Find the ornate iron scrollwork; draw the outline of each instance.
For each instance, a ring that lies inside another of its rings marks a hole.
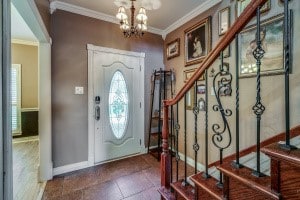
[[[217,103],[216,105],[213,105],[213,110],[216,112],[220,112],[222,119],[222,125],[216,123],[212,125],[212,129],[214,133],[212,137],[212,141],[215,146],[221,150],[228,148],[230,146],[232,138],[231,131],[228,122],[227,117],[231,116],[232,114],[232,110],[228,109],[224,109],[221,99],[222,93],[230,93],[231,95],[231,89],[232,75],[229,70],[229,64],[223,65],[223,62],[220,67],[220,71],[215,75],[213,81],[213,85],[214,93],[216,97]],[[229,139],[228,140],[227,144],[222,144],[224,138],[224,134],[227,130]],[[217,84],[218,82],[218,86],[217,88]]]

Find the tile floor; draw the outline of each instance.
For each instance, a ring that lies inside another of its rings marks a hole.
[[[58,176],[55,177],[52,181],[48,181],[42,200],[117,200],[121,199],[132,200],[159,200],[160,196],[156,189],[160,186],[160,163],[155,158],[150,155],[145,154],[97,166]]]

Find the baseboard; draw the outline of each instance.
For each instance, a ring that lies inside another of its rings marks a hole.
[[[72,164],[59,167],[53,169],[53,176],[54,176],[70,172],[86,168],[90,167],[89,162],[87,161],[83,161],[85,162],[81,162]]]
[[[187,156],[187,164],[191,166],[191,167],[195,167],[195,160],[190,157]],[[205,170],[205,166],[202,164],[198,162],[197,163],[197,170],[199,171],[203,171]],[[183,154],[179,152],[178,153],[178,154],[180,158],[180,160],[184,161],[184,154]]]

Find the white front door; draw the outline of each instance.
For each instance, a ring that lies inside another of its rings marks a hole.
[[[144,54],[124,51],[106,48],[92,46],[93,51],[89,50],[89,63],[91,70],[90,76],[93,80],[89,82],[93,84],[92,91],[89,91],[90,103],[90,118],[93,122],[88,124],[93,125],[92,130],[94,136],[94,163],[97,163],[130,155],[140,153],[144,146],[144,108],[143,104],[144,100],[144,87],[143,82],[144,76],[143,72],[144,64]]]

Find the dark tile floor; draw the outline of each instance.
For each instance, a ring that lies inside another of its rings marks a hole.
[[[150,155],[145,154],[101,165],[54,177],[54,179],[48,182],[43,196],[43,200],[117,200],[121,199],[132,200],[159,200],[160,196],[157,190],[160,185],[160,163],[155,158]]]
[[[157,190],[160,186],[160,162],[155,158],[149,154],[145,154],[104,164],[54,177],[54,179],[48,182],[43,196],[43,200],[118,200],[122,199],[127,200],[160,200],[160,195]],[[178,178],[183,180],[184,174],[184,162],[180,161],[178,164]],[[176,162],[173,158],[173,180],[176,180]],[[194,169],[187,164],[187,175],[189,176],[194,173]]]

